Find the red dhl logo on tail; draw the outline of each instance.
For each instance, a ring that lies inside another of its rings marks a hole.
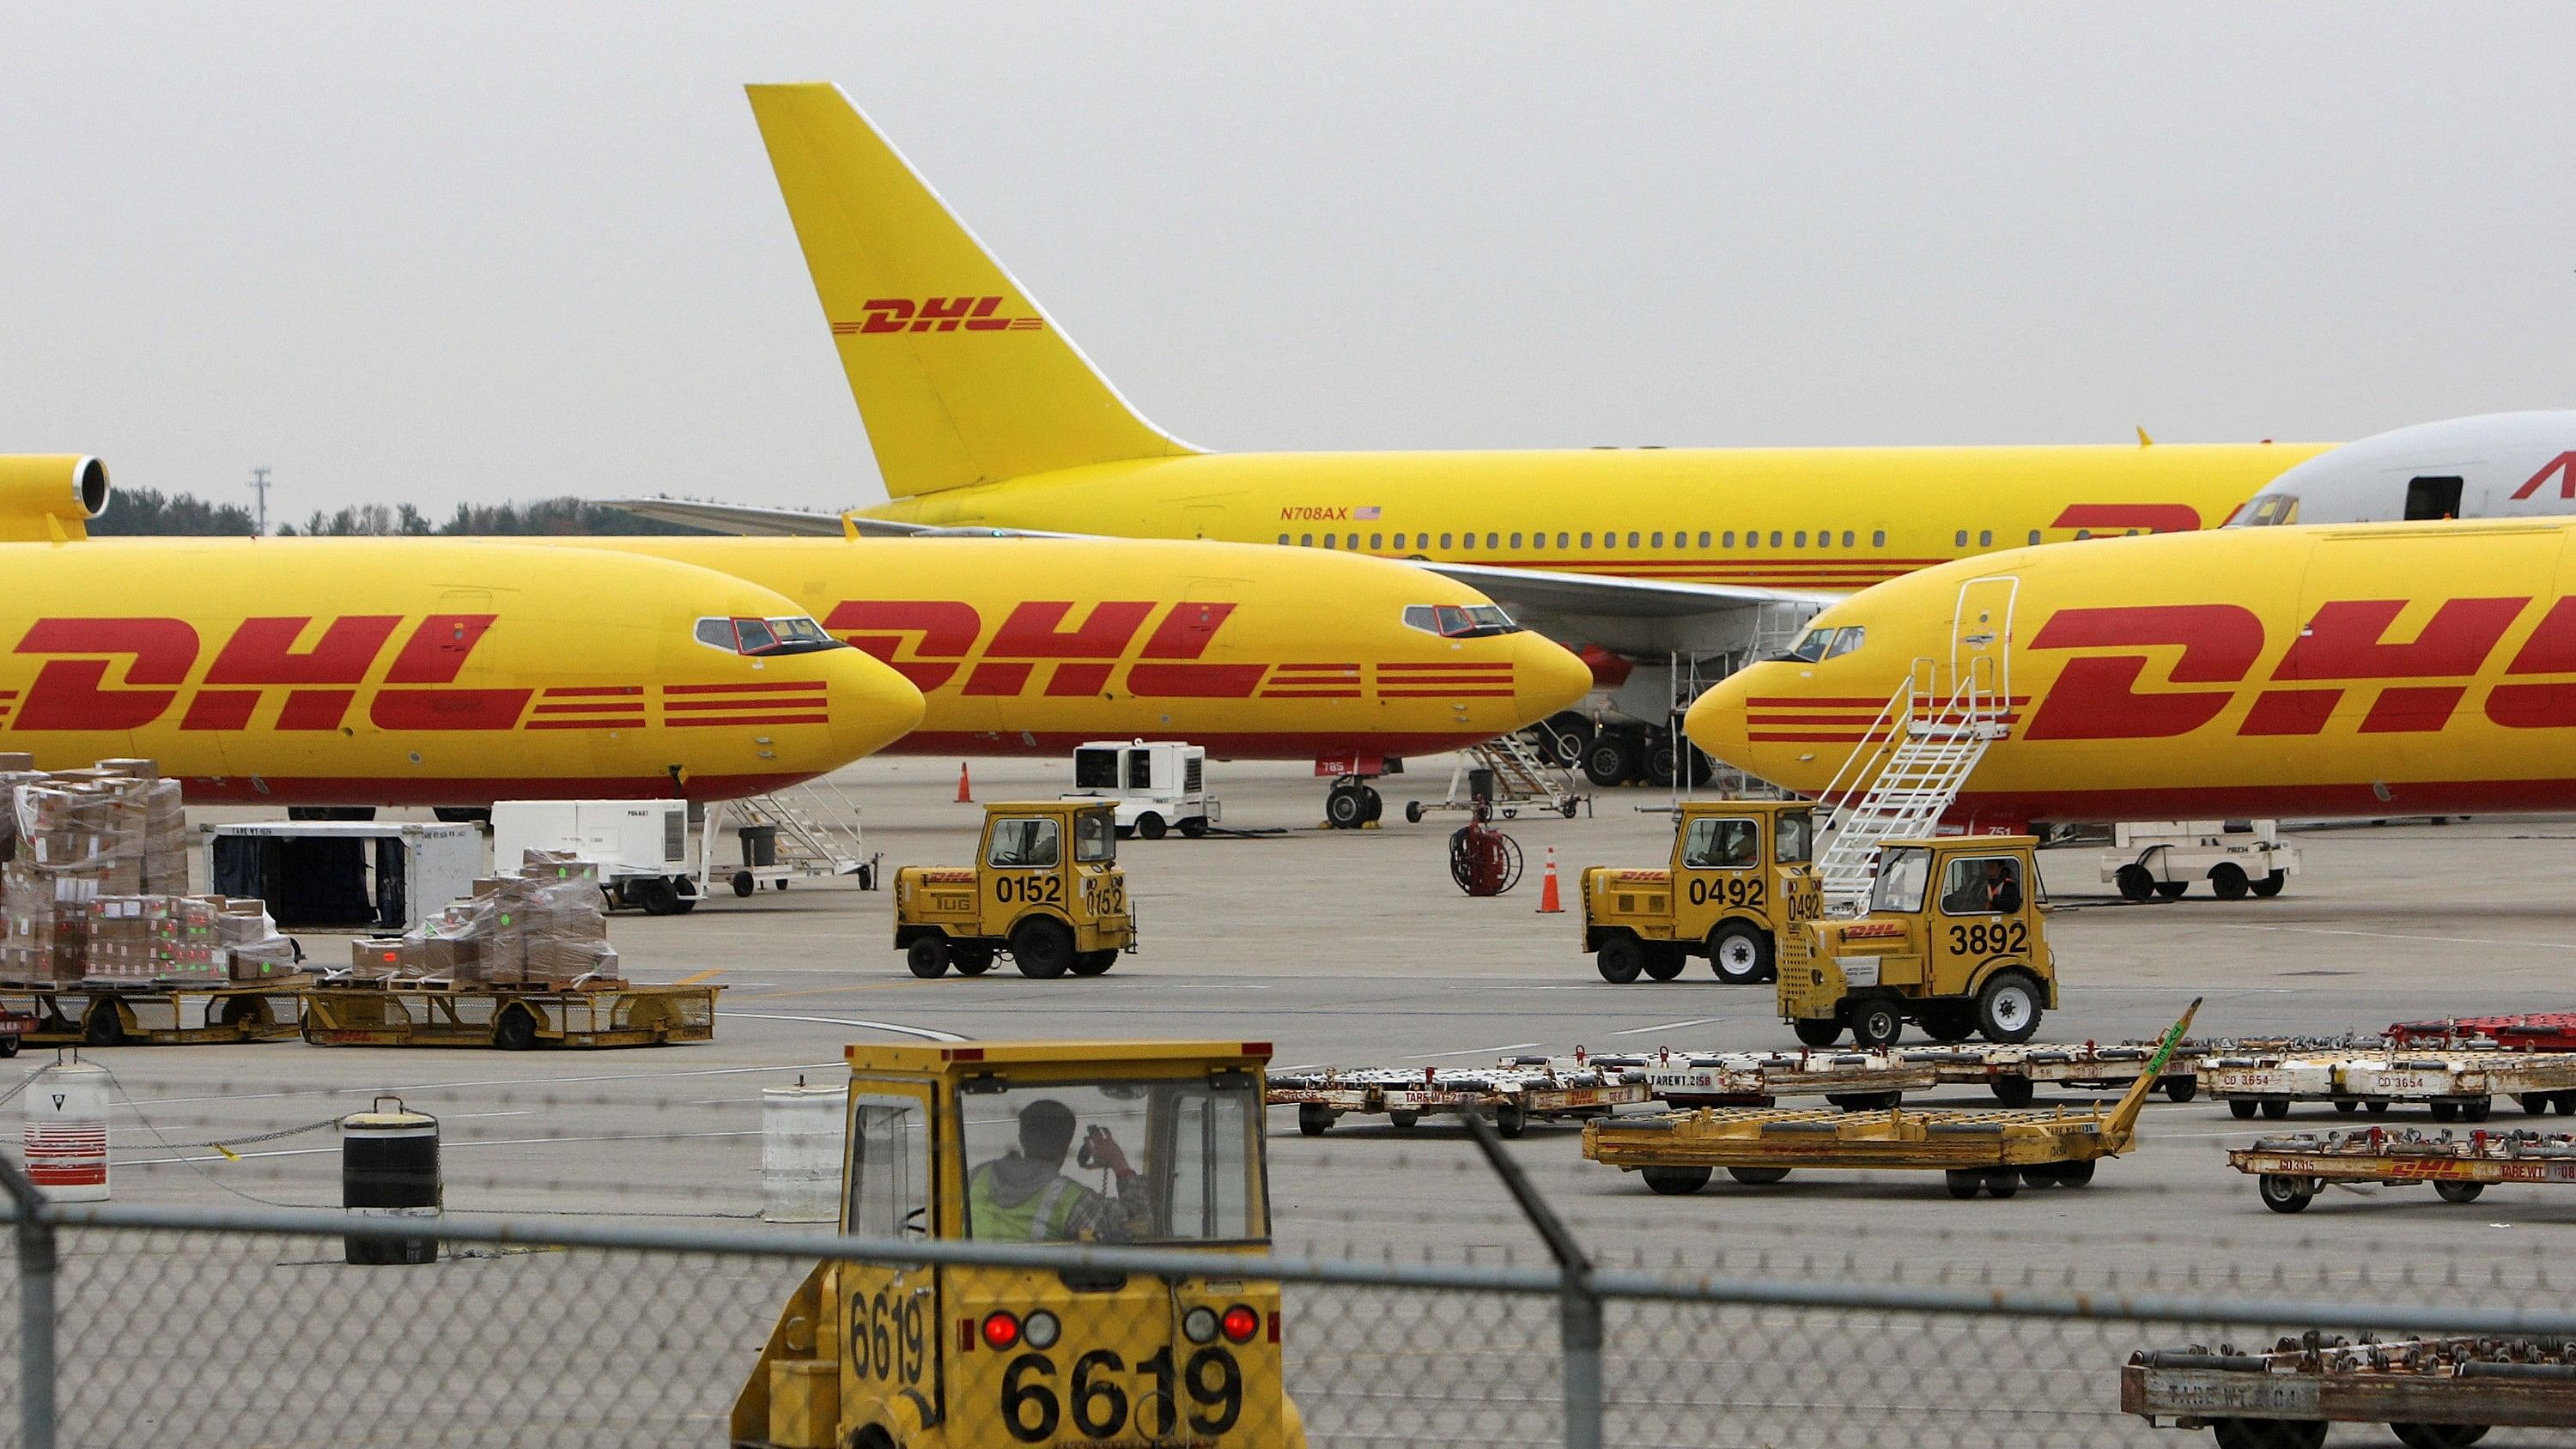
[[[1018,697],[1032,692],[1057,698],[1100,697],[1117,681],[1130,698],[1361,699],[1371,671],[1379,698],[1511,697],[1514,676],[1510,660],[1382,662],[1368,669],[1358,662],[1235,663],[1206,661],[1208,650],[1237,608],[1231,602],[1106,600],[1091,604],[1075,623],[1076,602],[1031,600],[1018,604],[989,635],[980,611],[962,600],[844,600],[822,622],[835,634],[893,667],[926,693],[957,684],[967,697]]]
[[[2355,684],[2375,691],[2358,729],[2362,733],[2423,733],[2445,729],[2498,645],[2535,601],[2527,596],[2447,599],[2404,643],[2388,638],[2407,602],[2394,599],[2325,602],[2261,681],[2236,733],[2241,736],[2311,736],[2320,734]],[[2267,647],[2266,631],[2254,612],[2233,604],[2076,608],[2052,615],[2028,647],[2034,650],[2181,648],[2167,675],[2171,685],[2226,687],[2137,689],[2151,659],[2143,653],[2082,654],[2067,660],[2022,736],[2031,740],[2171,738],[2211,725],[2240,695]],[[2576,597],[2552,600],[2481,703],[2486,720],[2517,730],[2576,727],[2576,681],[2532,682],[2532,676],[2576,676]]]
[[[863,304],[864,320],[830,322],[834,335],[854,335],[965,331],[1043,330],[1043,319],[1034,316],[1006,317],[997,314],[1003,299],[998,296],[870,299]]]

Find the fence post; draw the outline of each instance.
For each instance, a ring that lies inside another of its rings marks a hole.
[[[1592,1284],[1592,1266],[1569,1230],[1531,1184],[1482,1112],[1470,1107],[1463,1115],[1471,1136],[1554,1257],[1561,1274],[1560,1305],[1561,1371],[1565,1449],[1601,1449],[1603,1438],[1603,1387],[1601,1358],[1604,1334],[1602,1299]]]
[[[14,1199],[20,1280],[21,1442],[25,1449],[54,1449],[56,1424],[55,1291],[57,1244],[49,1203],[17,1164],[0,1154],[0,1189]]]

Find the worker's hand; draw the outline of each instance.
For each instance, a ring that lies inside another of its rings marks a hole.
[[[1086,1145],[1094,1164],[1122,1177],[1132,1175],[1133,1169],[1120,1146],[1105,1126],[1093,1125],[1087,1134]]]

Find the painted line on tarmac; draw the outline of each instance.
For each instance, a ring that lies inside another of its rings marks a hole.
[[[2358,937],[2440,944],[2467,944],[2567,951],[2576,951],[2576,943],[2532,940],[2426,935],[2350,929],[2257,924],[2209,923],[2227,929]]]
[[[833,1025],[876,1030],[938,1042],[966,1042],[973,1039],[966,1036],[932,1029],[859,1019],[847,1019],[816,1016],[760,1013],[717,1012],[719,1018],[777,1020]]]
[[[462,1148],[510,1145],[549,1145],[561,1143],[659,1141],[683,1139],[756,1136],[761,1135],[757,1129],[700,1132],[647,1134],[610,1134],[475,1140],[443,1139],[439,1145],[442,1151]],[[140,1166],[222,1162],[229,1159],[215,1154],[196,1156],[183,1154],[178,1156],[112,1161],[111,1167],[131,1168]],[[276,1149],[232,1154],[239,1159],[294,1157],[308,1155],[341,1154],[343,1147],[337,1145],[314,1148]]]
[[[537,1086],[585,1082],[655,1080],[713,1075],[828,1070],[845,1066],[845,1061],[837,1060],[810,1064],[695,1069],[661,1072],[491,1079],[407,1084],[387,1087],[322,1088],[252,1094],[228,1093],[200,1096],[136,1099],[136,1105],[250,1100],[331,1095],[361,1095],[410,1091],[421,1092],[497,1086],[504,1087]]]
[[[1477,1048],[1435,1053],[1411,1054],[1398,1059],[1413,1060],[1488,1054],[1539,1046],[1538,1042],[1529,1041],[1498,1046]]]
[[[1709,1017],[1669,1022],[1656,1025],[1621,1030],[1610,1033],[1614,1035],[1641,1034],[1720,1022],[1729,1019],[1724,1017]]]

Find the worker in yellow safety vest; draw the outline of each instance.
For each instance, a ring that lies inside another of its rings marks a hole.
[[[1073,1111],[1054,1099],[1038,1099],[1021,1110],[1018,1119],[1019,1147],[972,1170],[969,1179],[970,1236],[979,1240],[1128,1242],[1148,1214],[1144,1183],[1106,1127],[1094,1124],[1084,1140],[1089,1163],[1113,1174],[1118,1196],[1107,1198],[1060,1172],[1072,1143],[1076,1123]]]

